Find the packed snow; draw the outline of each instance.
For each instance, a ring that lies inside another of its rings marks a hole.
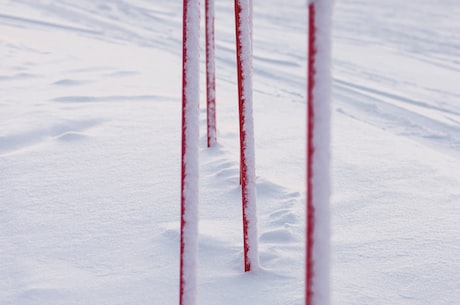
[[[182,1],[156,0],[80,0],[0,0],[0,168],[0,305],[179,304],[181,130]],[[460,297],[460,102],[460,25],[458,0],[378,1],[336,0],[332,20],[331,174],[332,178],[330,260],[331,304],[360,305],[457,304]],[[197,304],[248,305],[299,305],[304,303],[305,223],[305,165],[307,10],[306,0],[253,0],[253,98],[259,255],[261,270],[244,273],[239,172],[238,105],[233,1],[215,1],[217,145],[207,149],[204,21],[201,17],[199,177],[199,224],[197,290]]]

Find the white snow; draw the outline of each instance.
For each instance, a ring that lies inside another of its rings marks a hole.
[[[181,117],[181,57],[182,1],[112,0],[7,1],[0,2],[0,176],[0,304],[28,305],[35,304],[179,304]],[[460,72],[460,8],[456,0],[382,1],[337,0],[333,13],[331,169],[332,181],[331,219],[331,304],[360,305],[456,304],[460,296],[460,247],[458,219],[460,203],[460,113],[458,80]],[[305,1],[254,0],[253,87],[258,229],[261,272],[243,273],[237,100],[233,1],[216,1],[216,65],[218,106],[218,144],[210,149],[206,148],[205,83],[200,83],[199,218],[197,304],[303,305],[304,291],[306,26],[307,10]],[[204,42],[202,38],[200,66],[204,77]]]

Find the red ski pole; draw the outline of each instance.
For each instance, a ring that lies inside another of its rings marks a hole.
[[[254,129],[252,103],[252,5],[252,0],[235,0],[236,51],[237,55],[238,88],[239,104],[240,142],[240,179],[242,191],[243,237],[244,235],[244,271],[250,271],[259,267],[258,257],[256,203],[255,162]]]
[[[307,118],[307,187],[306,210],[306,235],[306,305],[312,305],[313,261],[312,255],[313,251],[314,212],[313,201],[313,160],[314,148],[313,144],[314,118],[313,95],[315,68],[316,48],[315,50],[316,40],[315,15],[315,8],[314,4],[309,4],[308,51],[308,67]]]
[[[329,208],[330,186],[329,172],[330,154],[329,150],[330,142],[330,93],[331,89],[330,62],[330,32],[332,0],[311,0],[308,8],[309,16],[308,29],[308,53],[307,122],[307,181],[306,186],[307,190],[306,201],[306,260],[305,293],[306,305],[329,305]]]
[[[205,0],[205,11],[206,17],[205,21],[206,33],[206,58],[207,102],[207,146],[210,147],[216,143],[216,113],[215,82],[215,46],[214,23],[215,15],[214,0]]]
[[[183,0],[183,63],[182,86],[182,149],[181,180],[181,223],[180,246],[180,305],[194,305],[196,298],[196,275],[197,253],[198,217],[198,177],[199,127],[199,60],[200,44],[199,40],[200,32],[200,0]]]

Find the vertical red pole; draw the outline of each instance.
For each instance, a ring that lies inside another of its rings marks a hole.
[[[313,260],[312,256],[313,252],[313,245],[314,219],[313,192],[313,162],[314,148],[313,143],[314,123],[313,91],[315,84],[315,79],[316,41],[315,12],[315,7],[313,3],[310,3],[308,8],[309,12],[308,35],[308,63],[307,114],[307,187],[306,222],[307,225],[306,232],[306,305],[312,305],[313,289],[312,291],[313,275]]]
[[[216,110],[215,87],[215,46],[214,23],[215,15],[214,0],[205,0],[205,13],[206,17],[205,21],[206,33],[206,55],[207,97],[207,146],[210,147],[216,143]]]
[[[199,127],[199,58],[200,46],[199,42],[200,24],[200,0],[183,0],[183,49],[182,100],[182,141],[181,188],[181,224],[180,247],[180,295],[179,299],[180,305],[194,305],[196,298],[196,272],[197,250],[198,220],[198,177]]]
[[[330,236],[330,214],[329,209],[330,191],[330,107],[332,78],[331,77],[331,50],[332,0],[311,0],[308,9],[309,14],[308,47],[308,65],[307,140],[307,158],[306,231],[306,266],[305,291],[306,305],[328,305],[330,300],[329,260]]]
[[[255,163],[253,119],[252,108],[252,22],[252,0],[235,0],[236,51],[237,55],[238,88],[239,104],[240,142],[240,179],[242,191],[243,236],[244,238],[244,269],[246,272],[258,268],[257,238],[255,196]]]

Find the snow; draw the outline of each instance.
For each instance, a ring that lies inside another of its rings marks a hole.
[[[0,304],[178,304],[179,298],[181,119],[181,1],[79,1],[62,0],[56,1],[2,1],[0,19],[0,96]],[[331,162],[332,187],[331,210],[331,304],[442,304],[457,304],[460,292],[460,248],[458,220],[460,197],[460,109],[457,81],[460,69],[460,38],[459,7],[454,0],[420,0],[416,2],[337,0],[333,16]],[[257,187],[260,272],[243,273],[237,101],[233,2],[216,1],[216,92],[219,98],[218,145],[206,148],[205,83],[200,83],[199,218],[197,304],[303,304],[304,297],[306,22],[307,13],[305,1],[255,1],[254,6],[254,48],[253,103]],[[203,77],[204,56],[200,56]]]

